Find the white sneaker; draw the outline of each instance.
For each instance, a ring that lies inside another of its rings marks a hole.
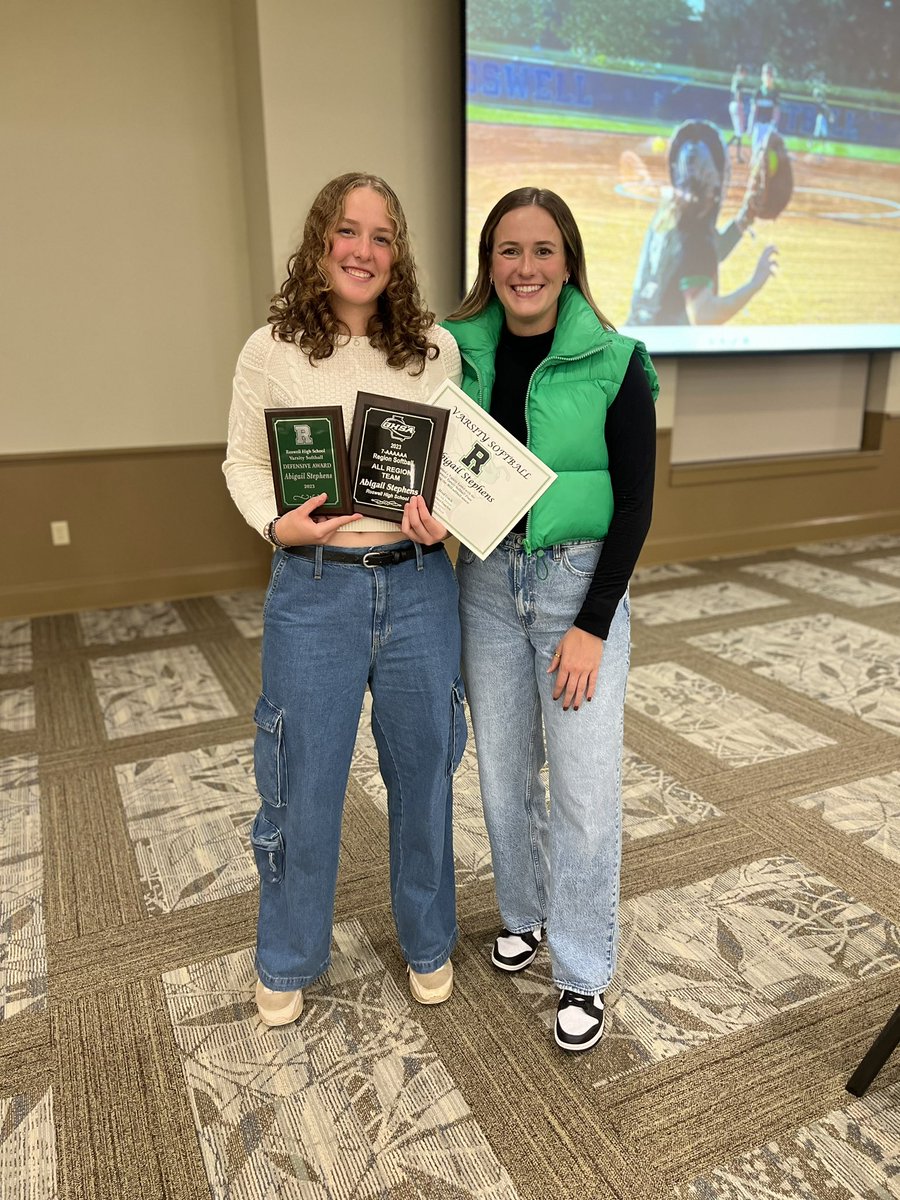
[[[506,972],[518,972],[529,966],[534,960],[544,933],[543,927],[538,926],[533,929],[514,934],[504,928],[495,940],[491,956],[492,965]]]
[[[273,991],[257,979],[255,998],[260,1019],[268,1026],[281,1026],[291,1024],[300,1016],[303,1006],[302,990],[282,991]]]
[[[558,1006],[555,1027],[555,1042],[563,1049],[569,1051],[583,1051],[591,1048],[599,1042],[604,1032],[604,993],[584,994],[569,990],[563,990]]]
[[[411,995],[419,1004],[428,1005],[442,1003],[450,997],[453,989],[453,970],[452,963],[449,959],[442,966],[433,972],[421,973],[414,971],[411,967],[407,967]]]

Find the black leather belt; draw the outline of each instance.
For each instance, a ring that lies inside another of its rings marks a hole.
[[[407,544],[401,548],[393,549],[387,548],[368,550],[362,555],[350,551],[326,547],[322,547],[322,561],[364,566],[369,568],[396,565],[416,557],[416,544]],[[318,547],[308,545],[285,547],[285,552],[291,555],[315,561]],[[426,555],[443,549],[443,542],[421,546],[421,554]]]

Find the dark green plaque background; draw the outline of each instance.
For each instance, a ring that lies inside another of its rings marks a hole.
[[[342,414],[340,406],[300,409],[266,409],[267,433],[279,515],[297,507],[314,495],[325,492],[328,498],[315,512],[339,516],[351,512],[345,441]]]

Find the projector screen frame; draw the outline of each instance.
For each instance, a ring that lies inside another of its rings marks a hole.
[[[740,319],[719,324],[675,325],[629,324],[621,303],[615,308],[605,298],[606,288],[593,279],[593,287],[601,304],[622,332],[646,341],[654,356],[661,358],[757,356],[765,354],[871,353],[900,350],[900,323],[870,320],[844,324],[789,321],[782,323],[741,324]],[[465,296],[473,280],[472,264],[476,256],[475,214],[469,219],[473,199],[472,180],[472,129],[482,123],[472,118],[469,107],[482,99],[473,91],[469,66],[474,55],[487,52],[469,45],[470,15],[477,0],[459,0],[460,26],[461,85],[463,96],[463,185],[461,295]],[[537,171],[523,169],[521,183],[549,186],[568,199],[562,183]],[[519,63],[535,66],[551,57],[531,48],[509,46]],[[477,215],[478,229],[490,207],[508,188],[518,184],[507,176],[493,191],[493,198],[484,197],[484,212]],[[759,237],[746,239],[751,248],[759,247],[763,237],[778,233],[792,217],[789,210],[782,222],[767,222]],[[542,112],[541,122],[530,127],[537,131],[565,129],[562,117],[555,123],[552,113]],[[524,138],[528,136],[529,123],[515,124],[515,110],[508,110],[504,121]],[[889,279],[883,290],[888,297],[900,282],[900,265],[897,266],[897,282]],[[585,222],[574,202],[572,208],[584,232]],[[597,275],[597,266],[589,255],[588,263],[592,278]],[[900,119],[900,94],[896,95],[899,111],[885,110]],[[632,257],[636,260],[641,246],[632,244]],[[889,203],[896,206],[900,220],[900,199]],[[772,288],[778,280],[770,280],[766,287]],[[591,68],[582,63],[582,75]],[[802,97],[794,105],[803,108]]]

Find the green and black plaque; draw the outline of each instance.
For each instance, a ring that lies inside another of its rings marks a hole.
[[[345,515],[354,511],[351,505],[348,465],[342,408],[338,406],[265,409],[266,427],[278,513],[283,514],[301,505],[312,496],[326,492],[327,500],[315,510],[316,515]]]
[[[433,503],[449,414],[447,409],[359,391],[357,397],[349,450],[352,512],[401,523],[405,504],[414,496],[421,493],[430,511]]]

